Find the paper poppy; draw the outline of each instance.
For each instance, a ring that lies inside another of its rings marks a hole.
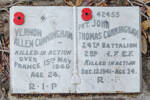
[[[16,25],[20,25],[24,24],[24,14],[21,12],[16,12],[14,15],[14,20],[13,20]]]
[[[92,17],[92,12],[90,8],[85,8],[83,9],[82,10],[82,15],[81,16],[84,21],[89,21]]]

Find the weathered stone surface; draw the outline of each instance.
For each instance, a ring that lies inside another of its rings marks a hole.
[[[148,58],[149,56],[148,57],[144,57],[142,61],[143,61],[143,72],[142,70],[143,76],[142,74],[143,82],[142,93],[138,94],[139,95],[135,94],[134,93],[131,97],[131,94],[127,94],[124,96],[125,95],[116,94],[96,96],[97,95],[90,96],[72,97],[74,96],[70,97],[58,97],[50,98],[44,97],[36,98],[32,97],[28,98],[16,98],[16,96],[12,96],[9,92],[8,94],[9,96],[9,100],[104,100],[106,99],[107,100],[107,98],[111,100],[150,100],[150,72],[149,68],[150,66],[150,59]],[[0,32],[3,32],[4,28],[4,24],[3,23],[5,22],[1,21],[1,19],[2,19],[7,17],[8,19],[8,14],[6,13],[3,15],[1,11],[0,14]],[[2,92],[2,87],[0,87],[0,100],[7,100]],[[5,6],[4,4],[10,3],[11,0],[0,0],[1,4],[4,6]],[[6,24],[6,29],[5,29],[6,31],[4,32],[8,32],[8,33],[4,33],[7,35],[9,34],[9,28],[8,25],[7,25]],[[8,83],[4,83],[3,84],[3,85],[0,86],[6,86],[8,86]],[[38,2],[40,0],[33,0],[31,4],[34,2]],[[41,5],[39,2],[37,5]],[[26,0],[24,1],[28,1],[30,0]],[[40,1],[44,1],[46,0],[42,0]],[[55,2],[52,3],[55,4]],[[105,0],[108,1],[110,0]],[[19,4],[22,5],[24,4]],[[142,0],[144,1],[146,0]],[[45,3],[44,5],[46,5]],[[7,23],[8,24],[8,21]],[[105,99],[104,98],[105,96]]]
[[[106,93],[135,93],[140,92],[141,86],[140,82],[141,80],[140,76],[141,74],[140,68],[141,63],[140,58],[140,46],[139,41],[141,40],[140,36],[141,32],[139,32],[140,28],[139,7],[107,7],[103,8],[95,7],[88,7],[92,10],[93,18],[89,22],[88,26],[85,25],[85,22],[81,16],[81,11],[86,7],[75,7],[77,8],[69,7],[56,6],[50,7],[49,6],[43,7],[32,7],[16,6],[10,9],[10,52],[12,52],[10,55],[10,61],[11,85],[12,93],[32,93],[36,92],[41,93]],[[22,12],[26,18],[24,23],[18,27],[17,23],[13,21],[15,17],[13,15],[17,12]],[[77,69],[79,70],[78,79],[76,80],[72,79],[77,75],[73,72]],[[73,25],[74,23],[78,23],[77,26],[77,33],[73,32],[75,29]],[[79,62],[77,64],[73,59],[77,58]],[[35,54],[27,53],[36,50]],[[77,45],[74,44],[76,39],[78,41]],[[110,16],[113,20],[109,21]],[[78,12],[75,16],[74,12]],[[44,55],[40,53],[44,51]],[[79,52],[77,55],[75,51]],[[101,13],[105,11],[105,14]],[[110,13],[114,11],[114,14]],[[23,55],[21,51],[25,53]],[[94,54],[93,52],[92,49],[94,49]],[[102,17],[103,14],[105,18]],[[130,16],[130,19],[127,18]],[[129,85],[125,85],[128,83]],[[74,35],[79,34],[76,36]]]

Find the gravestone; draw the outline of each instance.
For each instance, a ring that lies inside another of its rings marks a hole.
[[[34,7],[16,6],[11,8],[10,13],[10,66],[11,88],[12,93],[58,93],[135,93],[140,92],[141,86],[141,68],[140,41],[141,37],[140,28],[140,14],[139,7],[60,7]]]

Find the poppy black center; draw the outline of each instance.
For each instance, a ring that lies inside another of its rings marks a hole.
[[[85,13],[85,15],[88,15],[88,13]]]
[[[20,20],[22,18],[20,17],[16,17]]]

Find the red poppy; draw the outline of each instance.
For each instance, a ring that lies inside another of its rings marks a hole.
[[[14,20],[13,20],[16,25],[20,25],[24,24],[24,14],[21,12],[16,12],[14,15]]]
[[[89,21],[92,17],[92,12],[90,8],[86,8],[82,9],[82,15],[81,15],[83,20],[85,21]]]

